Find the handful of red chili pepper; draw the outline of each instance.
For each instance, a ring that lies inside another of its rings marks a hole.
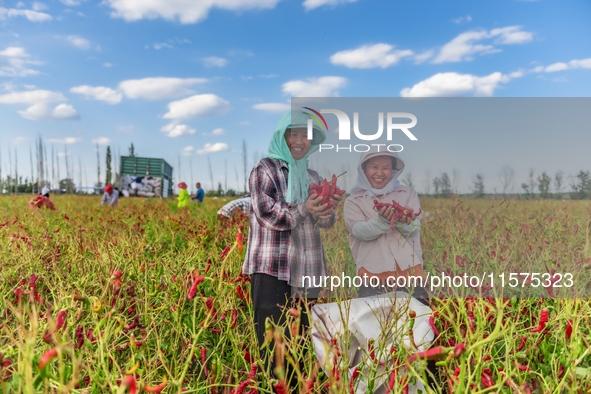
[[[319,205],[328,204],[328,208],[332,208],[335,204],[330,199],[336,196],[339,196],[345,193],[345,190],[339,189],[337,183],[338,175],[337,177],[334,173],[330,182],[325,178],[321,184],[314,184],[310,187],[313,193],[323,198],[322,199]]]
[[[395,222],[401,219],[406,218],[413,219],[412,214],[413,216],[414,210],[410,208],[404,207],[398,203],[394,200],[392,200],[392,203],[384,203],[380,202],[376,199],[374,202],[374,210],[377,211],[385,207],[390,207],[394,213],[391,219],[390,224],[391,229],[394,229]],[[421,213],[421,208],[415,213],[415,217],[418,217]]]

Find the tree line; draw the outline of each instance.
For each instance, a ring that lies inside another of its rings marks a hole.
[[[527,177],[516,193],[513,187],[515,179],[515,173],[512,167],[506,165],[500,169],[497,175],[501,185],[500,189],[486,190],[484,175],[480,172],[472,178],[471,192],[466,194],[474,198],[485,198],[492,195],[500,195],[525,199],[550,199],[554,198],[580,200],[591,199],[591,171],[580,170],[576,175],[566,178],[563,171],[558,171],[552,176],[545,171],[537,176],[534,170],[530,169]],[[424,195],[440,198],[449,198],[458,194],[459,172],[454,169],[451,176],[444,172],[432,179],[429,170],[424,178]],[[401,181],[408,186],[415,187],[411,172],[408,172]]]

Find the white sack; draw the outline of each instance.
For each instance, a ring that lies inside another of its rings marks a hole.
[[[411,354],[416,352],[412,346],[408,336],[409,324],[408,311],[413,310],[416,314],[413,330],[414,341],[419,351],[427,351],[435,336],[428,322],[432,312],[430,308],[403,292],[394,292],[378,296],[362,298],[356,298],[338,303],[315,304],[311,309],[312,325],[312,340],[317,359],[325,372],[331,374],[334,357],[331,338],[336,339],[344,361],[348,363],[350,377],[355,367],[359,366],[360,372],[356,380],[358,382],[355,394],[367,393],[367,377],[366,368],[373,363],[366,355],[368,341],[373,338],[376,358],[385,363],[385,367],[381,367],[374,384],[374,394],[382,394],[386,392],[392,367],[392,362],[388,353],[392,345],[405,347]],[[420,382],[416,385],[409,385],[409,393],[418,393],[425,388]],[[403,376],[405,372],[402,367],[397,376]],[[376,349],[384,349],[382,354]],[[350,347],[345,348],[348,342]]]

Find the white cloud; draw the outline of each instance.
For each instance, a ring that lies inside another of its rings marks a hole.
[[[154,49],[158,50],[163,48],[167,48],[172,49],[173,47],[173,46],[167,43],[154,43],[153,45]]]
[[[453,24],[454,23],[459,24],[466,22],[470,22],[472,19],[473,18],[469,15],[465,16],[464,18],[464,16],[458,17],[460,18],[452,19]]]
[[[105,63],[102,64],[103,67],[108,68],[112,67],[113,65],[110,63],[105,62]]]
[[[432,49],[431,49],[415,55],[414,58],[416,64],[420,64],[427,60],[428,59],[433,56],[434,52]]]
[[[246,126],[250,124],[250,122],[248,121],[240,121],[239,124],[241,126]]]
[[[488,39],[496,38],[495,44],[505,45],[512,44],[522,44],[531,41],[533,37],[532,33],[528,32],[522,31],[520,26],[511,26],[507,27],[494,29],[489,32],[485,30],[472,31],[461,33],[441,48],[438,55],[433,61],[433,63],[455,62],[466,60],[472,60],[472,56],[476,54],[488,54],[502,51],[491,44],[479,44],[480,41]]]
[[[213,8],[223,9],[233,11],[239,11],[251,9],[273,9],[280,0],[210,0],[206,1],[184,0],[177,0],[172,2],[168,0],[153,0],[149,1],[141,0],[104,0],[113,10],[110,15],[113,17],[122,18],[128,21],[136,21],[142,19],[151,19],[162,18],[169,21],[178,21],[183,24],[197,23],[207,18],[209,11]]]
[[[172,98],[194,93],[189,87],[193,85],[207,82],[207,79],[201,78],[185,78],[187,79],[175,78],[157,77],[155,78],[149,78],[134,80],[128,80],[122,81],[119,85],[119,89],[124,93],[126,97],[134,99],[141,98],[149,100],[155,100],[167,98]]]
[[[314,78],[308,78],[307,81],[297,80],[287,82],[282,85],[282,89],[284,93],[289,94],[295,97],[321,97],[338,96],[338,89],[345,86],[347,82],[346,78],[334,76],[324,76],[326,77]]]
[[[54,108],[52,108],[46,103],[38,103],[31,106],[24,111],[17,111],[23,117],[30,120],[67,120],[80,118],[76,111],[71,105],[63,103],[58,105]]]
[[[53,102],[66,101],[66,98],[62,94],[58,92],[54,92],[46,90],[35,90],[31,91],[12,92],[0,96],[0,104],[27,104],[48,103]]]
[[[345,66],[351,68],[359,68],[363,69],[379,67],[386,68],[399,62],[401,58],[414,55],[411,50],[394,50],[394,46],[384,43],[380,43],[373,45],[365,45],[355,49],[338,52],[330,57],[332,64]]]
[[[83,95],[88,99],[92,99],[106,102],[109,104],[116,104],[122,101],[122,94],[110,88],[101,86],[95,87],[90,86],[86,85],[81,85],[83,86],[71,87],[70,92]]]
[[[33,10],[36,11],[42,11],[48,9],[47,5],[43,4],[45,3],[37,2],[33,2],[32,7]]]
[[[193,146],[187,146],[181,150],[181,154],[185,156],[187,156],[191,155],[192,151],[194,150]]]
[[[332,6],[332,7],[336,6],[340,4],[353,3],[357,1],[358,0],[305,0],[303,4],[303,5],[306,10],[310,10],[323,6]]]
[[[227,151],[229,148],[227,144],[225,143],[218,142],[213,144],[208,143],[204,145],[203,149],[200,150],[196,150],[197,154],[202,155],[206,154],[219,152],[223,151]]]
[[[19,143],[27,141],[27,138],[25,137],[20,136],[13,139],[13,141],[14,144],[19,144]]]
[[[223,67],[229,62],[225,59],[220,57],[212,56],[211,57],[207,57],[202,59],[202,61],[206,67]]]
[[[77,6],[81,4],[81,1],[75,0],[60,0],[61,3],[65,5],[70,7],[73,6]]]
[[[30,69],[27,65],[36,65],[41,64],[40,62],[28,60],[29,55],[28,55],[23,47],[8,47],[0,52],[0,76],[26,76],[40,74],[37,70]]]
[[[161,131],[165,133],[168,137],[172,137],[172,138],[181,136],[186,135],[191,135],[196,133],[196,130],[184,124],[180,124],[176,121],[174,121],[169,124],[161,128]]]
[[[508,27],[492,29],[490,33],[491,37],[498,37],[496,41],[499,44],[511,45],[512,44],[521,44],[529,42],[533,40],[533,34],[525,31],[521,31],[521,27],[517,26],[512,26]]]
[[[214,94],[203,94],[199,95],[196,95],[177,101],[172,102],[168,104],[169,112],[162,117],[170,119],[206,118],[207,117],[221,115],[227,112],[230,108],[229,102]]]
[[[561,62],[555,63],[545,67],[540,66],[535,68],[533,71],[535,72],[539,72],[543,71],[548,72],[553,72],[566,70],[580,68],[591,69],[591,58],[586,58],[588,59],[572,60],[567,63]]]
[[[71,105],[63,103],[53,108],[48,104],[55,102],[66,101],[66,99],[61,93],[44,90],[31,90],[27,91],[14,91],[0,96],[0,104],[27,104],[32,105],[24,111],[17,111],[21,116],[27,119],[34,120],[55,120],[76,119],[79,117],[76,111]]]
[[[58,151],[57,156],[60,157],[70,156],[70,153],[64,152],[59,152]]]
[[[32,10],[18,9],[8,9],[0,6],[0,21],[11,17],[22,16],[26,18],[32,22],[41,22],[53,19],[52,18],[51,15],[44,13]]]
[[[93,139],[92,142],[93,144],[104,145],[108,145],[112,142],[111,141],[109,138],[105,137],[100,137],[96,139]]]
[[[285,112],[291,109],[289,104],[281,103],[259,103],[261,104],[257,104],[253,105],[253,108],[258,110],[272,112]]]
[[[492,96],[496,88],[502,83],[506,83],[513,79],[522,75],[518,72],[508,75],[504,75],[500,72],[496,72],[484,77],[480,77],[469,74],[460,74],[453,72],[447,72],[445,73],[439,73],[416,84],[411,88],[402,89],[401,94],[402,97],[435,97],[458,96],[470,95],[479,96]]]
[[[75,144],[81,142],[81,140],[80,138],[72,137],[67,137],[63,139],[54,138],[50,138],[45,141],[49,143],[68,144]]]
[[[222,128],[217,128],[212,131],[212,135],[223,135],[225,134],[225,130]]]
[[[66,40],[71,44],[78,48],[83,49],[89,49],[91,45],[89,40],[86,39],[82,37],[74,35],[66,36]]]

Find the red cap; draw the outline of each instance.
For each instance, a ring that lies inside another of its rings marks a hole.
[[[187,184],[184,182],[180,182],[177,186],[179,187],[177,188],[183,189],[187,189]]]
[[[111,186],[110,184],[106,186],[104,190],[106,191],[104,192],[111,193],[113,190],[112,184]]]

